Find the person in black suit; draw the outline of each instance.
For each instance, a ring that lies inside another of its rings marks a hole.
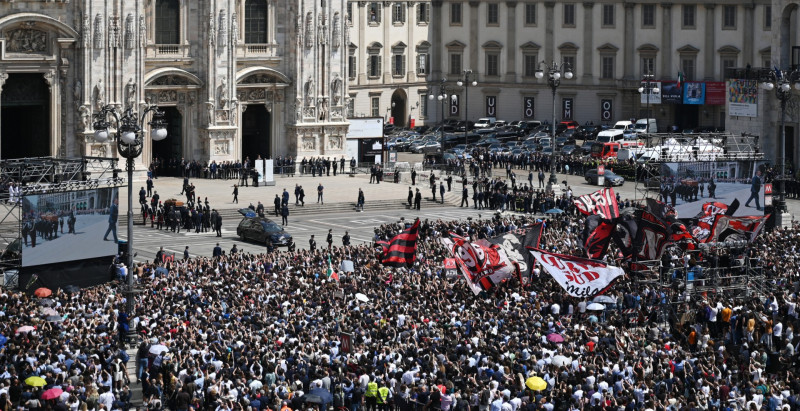
[[[213,220],[214,227],[216,234],[217,237],[222,237],[221,232],[222,222],[222,218],[220,214],[215,210],[214,209],[213,214],[214,222]]]
[[[333,240],[332,229],[329,229],[329,231],[327,235],[326,241],[328,245],[328,249],[329,251],[332,247]]]
[[[421,206],[421,202],[422,198],[421,191],[420,193],[419,188],[417,188],[415,197],[414,202],[416,210],[420,210]]]
[[[115,243],[118,242],[117,235],[118,206],[118,198],[114,198],[113,202],[110,208],[108,221],[109,225],[103,239],[104,241],[108,241],[107,237],[109,233],[113,233],[113,240]]]
[[[313,252],[316,248],[316,242],[314,238],[314,235],[312,234],[309,241],[309,250]]]
[[[222,256],[222,250],[219,244],[220,243],[217,243],[213,250],[212,255],[212,257],[217,257]]]

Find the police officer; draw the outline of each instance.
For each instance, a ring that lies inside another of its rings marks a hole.
[[[350,238],[349,233],[347,230],[342,238],[342,242],[343,246],[349,246],[350,244]]]
[[[332,247],[333,240],[332,229],[329,229],[326,239],[326,241],[328,245],[328,249],[329,251]]]
[[[378,389],[378,385],[375,381],[375,375],[370,376],[370,380],[368,384],[367,383],[367,388],[364,396],[365,398],[366,407],[367,411],[376,411],[377,399]]]
[[[467,208],[469,206],[468,191],[467,187],[465,185],[462,190],[462,198],[460,207],[465,207],[465,203]]]
[[[313,252],[314,251],[316,250],[316,242],[314,238],[314,235],[312,234],[309,241],[309,250]]]
[[[221,248],[219,243],[216,243],[216,245],[213,250],[212,255],[212,257],[217,257],[222,256],[222,248]]]

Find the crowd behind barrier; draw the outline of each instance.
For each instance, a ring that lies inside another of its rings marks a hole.
[[[665,270],[675,276],[694,266],[720,266],[720,262],[749,257],[774,287],[774,293],[757,298],[750,293],[723,293],[690,296],[677,285],[664,287],[640,281],[633,272],[611,287],[603,311],[587,310],[590,301],[567,296],[548,274],[536,267],[522,285],[515,279],[475,297],[459,276],[449,277],[442,267],[448,251],[436,240],[450,232],[476,239],[491,237],[534,222],[534,217],[497,216],[486,219],[421,222],[416,263],[409,270],[382,268],[374,244],[250,255],[233,249],[219,256],[137,264],[132,271],[141,290],[132,315],[124,314],[125,300],[112,283],[71,293],[57,291],[46,301],[17,291],[0,294],[3,317],[0,333],[7,338],[0,352],[0,405],[5,409],[124,409],[130,399],[130,384],[141,384],[147,409],[242,410],[337,409],[453,411],[618,410],[795,409],[800,406],[800,381],[795,376],[798,368],[797,297],[800,282],[797,253],[800,242],[800,227],[766,233],[744,249],[720,249],[689,258],[674,247],[664,260]],[[583,217],[566,214],[547,219],[541,248],[566,254],[581,254],[579,239]],[[121,342],[130,328],[141,340],[136,357],[124,353]],[[375,228],[375,240],[388,240],[406,227],[396,223]],[[535,376],[547,383],[545,387],[528,388],[525,381]],[[44,386],[34,387],[25,382],[35,375],[44,379]],[[64,390],[53,399],[41,399],[52,387]],[[353,272],[339,271],[342,261],[352,261]],[[125,363],[136,363],[136,375],[126,375]],[[337,268],[338,280],[327,276],[328,266]],[[551,342],[550,334],[562,335],[564,342]],[[349,335],[348,348],[339,339],[343,333]],[[606,260],[614,262],[613,245]],[[721,277],[740,272],[735,267]]]

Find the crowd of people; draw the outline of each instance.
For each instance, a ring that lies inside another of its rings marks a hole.
[[[449,254],[437,240],[451,232],[474,239],[487,238],[518,229],[539,220],[532,216],[499,215],[464,221],[424,221],[420,224],[417,259],[409,269],[388,269],[382,266],[374,243],[256,254],[215,251],[214,256],[138,264],[131,270],[141,294],[136,296],[134,313],[125,313],[125,296],[111,283],[68,293],[58,290],[46,301],[18,291],[0,294],[3,318],[0,333],[7,338],[0,352],[0,405],[5,409],[127,410],[132,384],[141,384],[147,409],[200,410],[294,410],[301,409],[490,411],[577,410],[623,409],[628,410],[779,410],[800,408],[800,380],[796,379],[799,316],[798,305],[800,227],[765,233],[745,249],[711,250],[689,257],[673,246],[663,264],[672,277],[681,277],[690,264],[722,266],[720,259],[750,258],[749,264],[762,270],[772,287],[760,295],[754,289],[692,295],[677,283],[665,285],[631,272],[607,292],[604,311],[589,311],[589,300],[570,297],[537,266],[528,274],[475,297],[460,276],[447,273],[442,262]],[[582,216],[565,214],[547,219],[541,248],[566,254],[581,254]],[[387,241],[411,223],[377,226],[374,239]],[[124,352],[126,330],[133,330],[140,340],[135,357]],[[547,382],[544,389],[527,387],[527,379],[536,376]],[[45,379],[44,387],[33,387],[26,383],[33,375]],[[64,391],[53,399],[41,399],[52,387]],[[137,375],[127,375],[125,364],[134,361]],[[615,262],[613,245],[606,260]]]

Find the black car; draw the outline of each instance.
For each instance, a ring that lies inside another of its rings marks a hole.
[[[574,145],[565,145],[560,149],[560,153],[563,155],[569,156],[576,152],[577,147]]]
[[[266,245],[279,246],[288,246],[292,241],[292,236],[288,233],[279,225],[268,218],[255,216],[255,213],[248,209],[242,209],[249,211],[240,222],[237,228],[237,234],[242,241],[249,240]]]
[[[609,170],[605,170],[604,175],[604,184],[606,187],[619,186],[623,186],[625,179]],[[592,168],[585,172],[585,181],[589,184],[597,185],[598,181],[598,174],[596,168]]]

